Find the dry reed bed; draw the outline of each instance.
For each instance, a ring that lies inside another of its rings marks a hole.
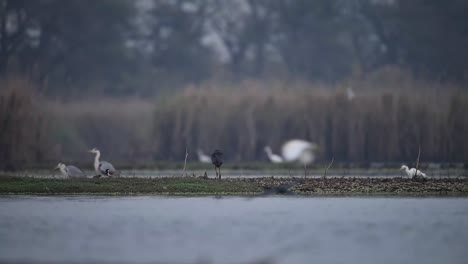
[[[423,161],[453,161],[464,162],[468,161],[468,142],[465,138],[468,131],[468,98],[465,93],[451,93],[443,96],[427,93],[413,98],[401,93],[385,93],[367,96],[359,95],[353,100],[348,100],[344,93],[315,94],[313,90],[272,90],[252,88],[244,91],[232,90],[203,89],[199,90],[191,89],[159,105],[155,114],[154,137],[160,158],[180,159],[186,147],[212,149],[222,146],[228,157],[234,160],[250,160],[264,157],[263,147],[270,144],[277,153],[283,141],[292,138],[304,138],[318,143],[321,150],[320,154],[321,160],[329,160],[333,157],[338,161],[364,162],[379,161],[383,162],[414,160],[420,143],[423,149]]]
[[[262,148],[269,144],[276,153],[284,141],[291,138],[301,138],[317,142],[320,148],[319,161],[325,162],[334,157],[336,162],[407,162],[415,159],[419,143],[422,147],[422,161],[468,162],[468,115],[468,95],[457,87],[441,86],[421,86],[425,84],[411,82],[400,84],[382,83],[387,88],[377,89],[375,82],[353,83],[357,96],[354,100],[348,100],[343,88],[316,86],[304,83],[288,84],[276,82],[247,82],[236,85],[219,85],[211,83],[197,87],[189,87],[172,95],[151,99],[109,99],[94,98],[84,101],[57,101],[37,96],[29,83],[19,81],[1,85],[5,87],[0,94],[0,167],[19,168],[28,164],[65,162],[80,163],[88,162],[93,158],[85,151],[95,146],[101,148],[105,158],[116,163],[151,162],[158,160],[182,161],[185,156],[185,148],[189,150],[189,162],[196,159],[195,150],[199,148],[209,151],[219,147],[224,151],[228,161],[267,160]]]
[[[46,159],[46,149],[50,142],[48,136],[49,120],[44,106],[40,104],[41,100],[40,96],[30,90],[31,84],[25,81],[15,80],[4,82],[0,84],[0,114],[0,169],[14,169],[19,164],[33,160],[37,162],[41,162]]]

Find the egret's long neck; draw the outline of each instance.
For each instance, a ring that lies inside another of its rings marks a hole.
[[[411,177],[412,176],[411,169],[410,171],[409,167],[405,166],[405,168],[404,168],[407,175]]]
[[[410,171],[409,167],[405,167],[405,170],[408,175],[410,172]]]
[[[66,171],[65,167],[60,167],[59,169],[61,173],[65,176],[69,176],[68,175]]]
[[[267,151],[267,155],[270,160],[273,160],[274,159],[273,154],[273,150],[272,152],[269,148]]]
[[[97,151],[95,156],[94,163],[95,170],[98,171],[99,167],[100,159],[100,151]]]
[[[265,149],[266,153],[270,160],[273,158],[273,154],[271,149]]]

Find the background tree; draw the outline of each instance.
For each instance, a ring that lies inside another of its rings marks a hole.
[[[364,77],[389,66],[400,68],[420,79],[465,82],[468,66],[468,33],[465,26],[468,22],[468,2],[461,0],[445,2],[434,0],[357,0],[353,1],[335,0],[167,0],[142,1],[120,0],[0,0],[0,77],[6,78],[10,75],[21,75],[34,82],[49,94],[62,94],[111,93],[118,95],[156,93],[165,87],[171,89],[213,78],[222,79],[230,75],[237,79],[275,77],[284,72],[292,78],[331,83],[349,78],[357,70]],[[275,69],[274,75],[264,75],[270,69]],[[229,75],[219,75],[227,71]]]
[[[88,86],[93,83],[100,85],[104,91],[109,89],[118,90],[116,85],[121,79],[121,73],[128,70],[129,54],[126,46],[128,39],[127,35],[133,27],[131,21],[134,10],[132,3],[126,0],[111,0],[89,1],[69,0],[65,1],[55,0],[25,0],[21,1],[3,0],[0,21],[2,21],[1,40],[0,70],[4,73],[7,71],[21,73],[41,84],[48,84],[48,88],[53,90],[65,86],[72,89]]]
[[[149,12],[148,24],[150,32],[148,38],[151,44],[150,55],[154,67],[158,70],[169,74],[174,73],[180,81],[198,81],[208,78],[210,73],[210,65],[212,61],[212,52],[202,42],[205,33],[206,5],[206,1],[188,0],[171,1],[167,0],[155,0]]]

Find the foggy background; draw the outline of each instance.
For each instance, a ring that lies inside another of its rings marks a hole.
[[[121,165],[153,163],[159,161],[183,161],[187,149],[190,161],[196,160],[196,150],[200,148],[208,152],[220,147],[229,162],[267,161],[263,146],[270,145],[276,153],[284,141],[295,137],[318,143],[318,163],[330,160],[365,165],[374,162],[406,162],[415,160],[421,144],[423,162],[468,163],[468,99],[467,95],[468,61],[468,1],[412,0],[139,0],[0,0],[0,169],[19,169],[25,166],[48,166],[59,161],[91,164],[92,156],[85,151],[93,147],[100,148],[105,158]]]

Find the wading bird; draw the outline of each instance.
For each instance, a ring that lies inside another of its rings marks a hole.
[[[55,169],[59,169],[62,174],[67,177],[86,177],[86,175],[78,168],[72,165],[68,165],[68,166],[62,163],[58,163],[57,167],[55,167]]]
[[[422,172],[419,170],[418,169],[416,173],[416,169],[414,168],[409,169],[409,167],[405,165],[402,165],[400,169],[401,170],[405,170],[406,173],[408,177],[414,178],[415,176],[420,177],[426,178],[426,174]]]
[[[280,155],[274,154],[273,154],[272,150],[269,146],[265,146],[264,150],[266,153],[268,157],[272,163],[283,163],[283,159]]]
[[[211,160],[213,165],[215,165],[216,177],[217,175],[218,179],[221,179],[221,173],[220,168],[223,163],[223,153],[219,150],[215,150],[211,155]],[[218,171],[219,169],[219,173],[218,175]]]
[[[288,141],[283,144],[282,149],[282,155],[283,159],[287,162],[298,161],[305,166],[310,164],[315,161],[315,151],[317,148],[317,144],[303,140],[298,139],[294,139]]]
[[[207,155],[203,153],[204,152],[200,149],[198,149],[197,152],[198,158],[200,162],[205,163],[210,163],[211,161],[211,160],[210,156]]]
[[[95,155],[94,164],[94,168],[97,174],[95,177],[99,177],[103,175],[111,177],[111,176],[115,175],[116,171],[114,167],[111,163],[104,161],[100,161],[100,157],[101,155],[100,151],[96,148],[94,148],[88,152],[96,154]]]

